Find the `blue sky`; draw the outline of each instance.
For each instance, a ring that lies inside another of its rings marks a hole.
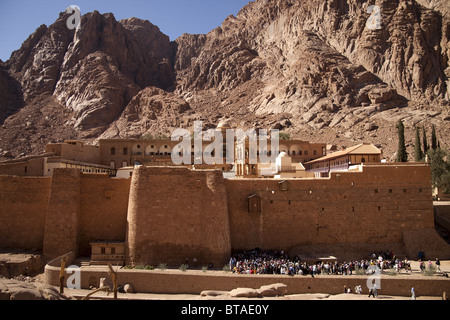
[[[148,20],[159,28],[173,40],[184,33],[206,33],[217,27],[231,14],[236,15],[242,7],[246,5],[251,0],[127,0],[123,1],[91,0],[43,0],[39,1],[23,0],[0,0],[0,59],[7,61],[13,51],[19,49],[21,45],[27,38],[32,33],[42,24],[51,25],[66,8],[71,5],[79,6],[83,14],[96,10],[102,13],[112,12],[117,20],[133,17]]]

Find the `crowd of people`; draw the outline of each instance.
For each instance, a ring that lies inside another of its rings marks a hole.
[[[291,258],[286,251],[261,250],[257,248],[253,250],[241,250],[234,253],[230,258],[229,263],[229,267],[232,272],[238,274],[275,274],[298,275],[310,275],[313,277],[316,275],[333,275],[372,274],[376,272],[382,272],[386,270],[394,270],[398,273],[404,272],[411,272],[411,265],[408,259],[398,259],[392,251],[380,252],[371,254],[367,259],[340,262],[327,260],[323,261],[309,262],[303,261],[297,256]]]

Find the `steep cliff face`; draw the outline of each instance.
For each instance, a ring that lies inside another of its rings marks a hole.
[[[291,95],[295,87],[297,93],[311,85],[332,99],[337,92],[343,105],[357,107],[362,102],[369,102],[369,86],[377,85],[383,87],[388,86],[406,99],[448,100],[445,71],[448,54],[441,46],[442,34],[441,16],[435,11],[422,7],[411,1],[372,1],[381,8],[381,25],[379,30],[371,30],[365,25],[369,17],[367,10],[370,3],[366,1],[344,0],[336,1],[257,1],[241,10],[237,17],[229,17],[221,27],[209,33],[200,53],[195,58],[189,68],[176,66],[182,70],[181,89],[231,88],[254,77],[262,77],[268,82],[284,82],[282,86],[287,91],[274,96],[284,99]],[[350,102],[348,94],[365,96]],[[273,108],[279,107],[281,100],[274,100]],[[314,92],[314,96],[318,98],[322,94]]]
[[[58,119],[54,134],[39,127],[24,137],[38,143],[34,135],[38,135],[45,143],[70,137],[93,141],[100,137],[139,137],[147,133],[169,135],[174,128],[181,126],[191,129],[195,120],[203,120],[207,129],[226,117],[232,125],[242,128],[279,128],[298,138],[347,146],[367,140],[380,145],[388,156],[396,150],[396,121],[403,119],[408,127],[437,125],[441,145],[450,146],[449,104],[450,88],[450,12],[448,2],[435,0],[312,0],[308,1],[282,0],[256,0],[243,8],[236,17],[230,15],[221,26],[204,35],[184,34],[173,42],[150,22],[134,18],[117,21],[112,14],[88,13],[83,16],[80,30],[69,30],[66,25],[67,14],[62,13],[53,25],[39,27],[3,65],[0,80],[0,90],[9,93],[0,99],[0,121],[5,120],[0,130],[0,149],[10,150],[9,141],[24,132],[14,132],[14,124],[22,117],[28,117],[33,108],[42,108],[46,115]],[[406,132],[410,150],[413,139],[413,130]],[[369,11],[375,4],[379,10]],[[14,156],[22,152],[13,150]]]
[[[1,142],[0,150],[13,150],[12,155],[27,154],[40,143],[34,135],[45,136],[44,143],[76,138],[91,140],[96,138],[121,116],[125,108],[135,95],[148,86],[155,86],[166,90],[171,88],[175,81],[175,74],[172,67],[173,51],[169,38],[149,22],[133,18],[118,22],[112,14],[101,14],[95,11],[82,17],[80,30],[70,30],[66,24],[69,15],[62,12],[55,23],[48,27],[44,25],[38,28],[11,57],[1,68],[0,90],[5,92],[0,101],[0,121],[6,120],[5,125],[0,128]],[[21,117],[28,118],[34,108],[45,109],[45,116],[59,120],[53,124],[57,129],[49,133],[46,126],[37,126],[33,132],[19,131],[22,126],[18,124]],[[25,147],[16,146],[12,140],[16,137],[26,135],[30,144]],[[19,110],[14,117],[5,118]],[[42,151],[43,146],[39,146],[37,153]]]
[[[448,133],[449,108],[448,23],[447,17],[433,7],[424,7],[413,1],[362,1],[358,0],[294,1],[260,0],[252,3],[242,9],[237,16],[229,16],[221,26],[208,34],[205,41],[190,49],[190,63],[176,65],[179,92],[192,98],[208,96],[206,92],[216,91],[222,93],[221,104],[230,107],[239,104],[242,88],[253,82],[252,89],[245,93],[247,117],[232,116],[236,124],[240,124],[242,119],[250,126],[252,122],[267,127],[278,125],[275,115],[287,115],[292,125],[284,128],[293,135],[335,143],[350,144],[366,139],[379,144],[392,154],[396,147],[395,122],[403,118],[409,127],[435,124],[441,129],[440,134],[444,141]],[[377,17],[368,10],[372,4],[380,9],[380,22],[378,28],[369,28],[368,21]],[[180,50],[178,60],[186,58]],[[410,143],[414,140],[412,135],[407,138]]]
[[[121,139],[139,138],[145,134],[154,135],[169,135],[166,133],[180,127],[182,117],[186,112],[190,110],[190,105],[184,100],[174,94],[155,87],[146,87],[134,96],[121,115],[120,118],[113,122],[109,127],[98,139],[123,138]],[[161,128],[165,128],[162,132]]]
[[[12,77],[9,74],[6,70],[4,70],[3,64],[0,59],[0,125],[3,124],[4,120],[23,106],[23,96],[21,90],[20,84]]]

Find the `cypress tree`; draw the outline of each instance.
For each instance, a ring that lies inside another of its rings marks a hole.
[[[404,126],[402,120],[399,120],[397,127],[399,136],[398,139],[398,145],[397,158],[396,162],[407,162],[408,156],[406,149],[405,143],[404,132]]]
[[[424,125],[423,128],[423,141],[424,155],[426,155],[428,151],[429,148],[428,147],[426,133]]]
[[[424,156],[423,154],[421,145],[419,128],[417,127],[416,127],[415,146],[415,160],[416,162],[420,162],[423,160]]]
[[[437,141],[435,125],[434,126],[433,124],[432,129],[431,146],[432,150],[436,150],[438,146],[437,145]]]

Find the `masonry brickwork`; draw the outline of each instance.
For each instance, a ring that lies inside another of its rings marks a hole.
[[[42,250],[46,216],[48,209],[49,194],[50,188],[52,182],[51,178],[39,178],[10,176],[0,175],[0,248],[26,248]]]
[[[278,180],[248,179],[226,180],[230,220],[231,240],[233,248],[251,249],[257,247],[272,249],[284,248],[288,250],[297,247],[331,247],[338,244],[347,244],[347,249],[353,244],[359,244],[362,249],[376,246],[405,249],[407,253],[416,255],[420,248],[402,248],[404,233],[408,231],[421,231],[434,228],[434,220],[429,167],[425,165],[395,165],[366,165],[362,172],[346,172],[332,173],[330,179],[299,179],[287,180],[287,190],[282,191]],[[255,194],[261,199],[261,214],[249,213],[246,195]],[[434,248],[430,254],[438,254],[438,249]],[[425,245],[426,239],[420,245]]]
[[[173,264],[184,263],[187,257],[191,263],[195,257],[202,266],[208,264],[221,265],[229,258],[231,250],[225,183],[221,172],[209,170],[194,171],[180,167],[168,168],[142,167],[136,169],[133,175],[128,213],[128,231],[126,263],[138,265],[166,263]]]
[[[217,267],[227,262],[232,249],[281,249],[300,253],[304,250],[314,248],[330,254],[336,253],[339,248],[348,252],[358,248],[368,250],[400,248],[412,259],[423,249],[429,258],[449,259],[450,255],[449,245],[434,231],[434,218],[429,165],[423,164],[378,164],[363,166],[363,171],[333,172],[329,178],[315,179],[288,179],[283,182],[276,179],[224,179],[221,170],[193,170],[181,167],[137,167],[131,178],[121,179],[99,174],[87,174],[75,169],[55,169],[54,176],[37,178],[0,176],[0,248],[42,248],[45,258],[51,259],[72,251],[78,255],[90,256],[90,243],[99,240],[116,240],[126,242],[126,264],[156,265],[160,263],[180,266],[187,257],[191,263],[195,257],[201,266],[211,262]]]

